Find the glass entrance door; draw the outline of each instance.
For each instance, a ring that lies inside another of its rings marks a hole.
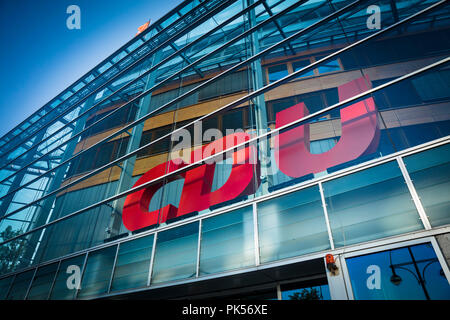
[[[345,260],[347,266],[348,274],[355,299],[360,300],[450,300],[450,287],[449,282],[446,277],[442,266],[437,256],[432,244],[426,243],[413,245],[347,258]]]

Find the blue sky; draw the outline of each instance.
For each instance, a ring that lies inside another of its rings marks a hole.
[[[0,0],[0,39],[1,43],[0,58],[0,136],[2,136],[66,88],[132,38],[136,33],[138,27],[150,19],[155,21],[183,1],[180,0],[55,0]],[[81,30],[69,30],[66,26],[66,21],[69,16],[66,12],[68,5],[79,5],[81,12]]]

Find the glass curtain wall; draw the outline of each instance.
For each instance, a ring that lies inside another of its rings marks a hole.
[[[189,2],[154,24],[151,29],[99,67],[99,75],[89,79],[91,91],[69,112],[34,134],[20,151],[5,141],[2,147],[7,157],[0,173],[0,248],[9,254],[0,271],[5,274],[155,228],[164,227],[190,217],[202,216],[230,205],[252,200],[295,185],[323,178],[338,171],[448,136],[449,70],[446,63],[404,79],[400,78],[445,59],[449,52],[449,6],[446,2],[413,0],[403,1],[217,1]],[[263,263],[328,249],[330,235],[337,247],[423,229],[397,164],[392,162],[366,171],[322,183],[332,231],[327,230],[318,185],[299,191],[305,200],[287,194],[284,204],[275,199],[258,203],[259,257]],[[135,282],[120,280],[126,269],[112,273],[113,252],[106,253],[109,277],[115,279],[110,289],[104,280],[90,283],[93,295],[145,285],[146,277],[155,283],[197,276],[195,254],[180,262],[179,269],[166,270],[171,245],[177,247],[178,235],[167,235],[156,239],[154,272],[148,276],[145,271],[152,248],[150,242],[139,245],[146,253],[138,263],[143,267]],[[448,224],[445,199],[440,199],[433,190],[447,188],[446,178],[438,177],[436,172],[446,172],[446,162],[433,155],[422,158],[420,154],[403,158],[433,227]],[[223,247],[223,256],[214,257],[208,249],[227,227],[226,216],[204,220],[200,237],[208,246],[200,248],[199,275],[252,265],[251,247],[241,252],[229,252]],[[245,168],[234,162],[239,152],[225,154],[219,163],[200,164],[210,143],[233,133],[245,140],[272,132],[268,137],[259,139],[245,151],[257,156],[257,163]],[[126,224],[127,190],[165,175],[140,195],[140,210],[151,218],[142,223]],[[254,231],[248,229],[250,214],[228,215],[237,237],[247,247]],[[380,6],[381,22],[380,28],[367,28],[368,5]],[[363,204],[352,200],[355,194],[366,199],[366,209],[377,214],[370,217],[358,214]],[[198,228],[193,228],[189,242],[193,251],[197,250]],[[196,203],[190,197],[192,190],[203,190],[198,196],[211,195]],[[119,262],[126,264],[128,249],[119,247]],[[350,103],[341,102],[373,89]],[[93,266],[94,256],[88,256],[87,271]],[[287,128],[283,127],[304,117],[308,119]],[[406,217],[408,224],[400,228],[397,222]],[[313,230],[305,227],[314,221],[318,224]],[[43,270],[37,279],[51,277]],[[40,296],[39,289],[32,289],[32,296]],[[239,256],[241,265],[231,261]]]

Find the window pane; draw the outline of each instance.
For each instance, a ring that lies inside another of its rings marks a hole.
[[[41,267],[38,270],[33,281],[33,283],[27,298],[29,300],[45,300],[48,298],[50,290],[58,268],[58,263],[54,263],[49,265]]]
[[[34,269],[18,274],[14,280],[13,284],[10,290],[8,295],[7,300],[24,300],[31,280],[32,280],[33,275],[35,270]]]
[[[283,110],[288,108],[291,107],[296,104],[296,102],[294,98],[287,98],[289,99],[284,99],[272,102],[268,102],[270,103],[268,104],[272,106],[272,110],[271,121],[274,122],[275,122],[276,118],[276,114]]]
[[[442,72],[429,74],[425,74],[424,76],[411,80],[412,84],[417,90],[420,97],[423,101],[432,101],[448,99],[450,95],[450,74],[449,70],[443,70]]]
[[[298,282],[300,283],[293,283],[281,285],[281,296],[282,300],[331,300],[328,283],[326,278],[317,280]]]
[[[13,279],[13,276],[9,276],[11,277],[4,278],[0,280],[0,300],[4,300],[6,297],[8,293],[9,288]]]
[[[450,200],[449,196],[450,192],[450,143],[446,145],[406,157],[404,159],[405,164],[431,224],[434,227],[450,223]]]
[[[318,68],[319,74],[337,71],[341,70],[341,68],[338,60],[336,59],[331,59],[321,64],[320,65]],[[316,57],[316,61],[321,59],[325,57],[326,56],[319,56],[321,57]]]
[[[268,68],[269,82],[273,82],[282,78],[288,75],[287,65],[283,64],[284,65],[279,65],[271,67]]]
[[[305,254],[318,251],[329,249],[330,245],[318,187],[319,186],[315,186],[273,199],[258,204],[258,219],[260,252],[261,262],[266,262]]]
[[[143,237],[132,241],[128,241],[120,244],[111,290],[121,290],[139,287],[148,285],[147,284],[154,235]]]
[[[324,183],[323,185],[334,243],[336,247],[367,241],[413,231],[423,228],[409,192],[396,162],[390,162],[385,164],[371,168]]]
[[[309,112],[313,113],[323,109],[324,108],[328,106],[325,103],[323,93],[320,91],[318,91],[313,93],[301,95],[298,96],[298,101],[303,102],[307,107],[309,111]],[[329,119],[329,116],[325,115],[321,116]],[[317,121],[321,121],[320,117]]]
[[[167,152],[170,147],[170,139],[163,139],[145,148],[137,153],[137,157],[144,157],[157,154],[158,153]],[[170,127],[166,127],[158,129],[153,130],[145,131],[142,136],[139,147],[141,147],[169,133],[172,129],[171,125]]]
[[[84,298],[93,295],[97,295],[107,293],[112,270],[117,246],[113,246],[96,251],[89,254],[81,285],[81,287],[78,298]]]
[[[403,299],[412,300],[439,299],[450,299],[450,287],[447,280],[443,274],[442,269],[431,244],[427,243],[413,246],[385,251],[346,259],[347,266],[355,299],[360,300],[399,300]]]
[[[169,149],[169,140],[167,139],[163,139],[156,143],[151,146],[150,147],[150,154],[154,154],[158,153],[167,152]],[[171,132],[172,128],[170,127],[165,127],[167,128],[157,130],[157,131],[153,133],[153,138],[151,139],[155,140]]]
[[[244,127],[243,118],[243,114],[242,110],[234,110],[226,113],[222,116],[222,131],[225,137],[226,133],[227,134],[226,130],[229,129],[237,130],[238,129],[243,129]]]
[[[200,275],[209,274],[254,265],[255,263],[254,251],[253,214],[252,205],[238,210],[213,217],[202,221],[202,228],[200,252]]]
[[[311,64],[310,60],[303,60],[299,61],[296,61],[292,63],[293,70],[294,72],[299,70]],[[312,68],[311,70],[304,72],[303,72],[297,77],[299,78],[303,77],[312,76],[314,75],[314,72]]]
[[[114,147],[114,142],[110,143],[108,143],[104,145],[97,149],[101,149],[97,152],[95,159],[95,161],[93,165],[94,168],[98,168],[110,162],[112,158]],[[94,160],[94,158],[91,158],[90,161]]]
[[[199,90],[198,97],[200,101],[215,98],[220,96],[242,91],[248,90],[247,75],[247,71],[242,71],[233,73],[226,76]],[[193,102],[192,104],[197,102]]]
[[[152,283],[155,283],[192,277],[196,275],[197,243],[198,245],[198,222],[196,222],[158,233],[154,260],[155,259],[152,276]]]
[[[68,278],[75,273],[67,273],[68,267],[71,266],[77,266],[81,270],[83,266],[85,255],[81,255],[73,258],[62,261],[58,273],[50,298],[50,299],[55,300],[67,300],[74,299],[76,293],[76,289],[69,289],[67,285]]]

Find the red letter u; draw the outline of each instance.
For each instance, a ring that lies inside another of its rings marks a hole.
[[[309,147],[310,142],[309,131],[309,124],[302,125],[281,133],[275,137],[275,156],[278,167],[285,174],[291,177],[300,177],[312,173],[319,173],[333,166],[353,160],[361,156],[375,151],[379,141],[379,128],[377,122],[377,110],[373,98],[363,100],[340,110],[342,130],[340,140],[333,148],[326,152],[319,154],[311,154]],[[276,128],[280,127],[308,115],[309,113],[304,103],[300,103],[276,114]],[[343,101],[355,95],[368,89],[367,83],[370,83],[369,79],[362,77],[338,87],[339,100]]]

